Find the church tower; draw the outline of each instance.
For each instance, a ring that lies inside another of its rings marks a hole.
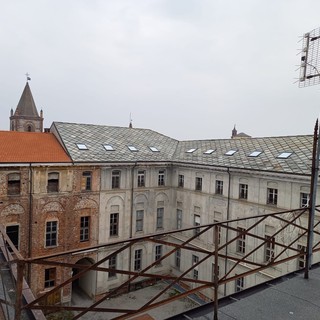
[[[43,132],[43,113],[42,109],[39,116],[32,94],[30,89],[29,82],[27,81],[17,107],[13,114],[13,109],[11,109],[10,118],[10,131],[36,132]]]

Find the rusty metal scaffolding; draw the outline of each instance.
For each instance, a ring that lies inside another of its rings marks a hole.
[[[21,319],[22,310],[53,312],[60,310],[69,310],[75,312],[73,319],[78,319],[88,312],[116,312],[120,314],[113,319],[124,319],[189,295],[195,293],[199,293],[206,288],[214,288],[214,294],[211,298],[214,303],[215,319],[217,319],[218,301],[218,289],[227,283],[262,271],[287,262],[291,260],[301,258],[306,256],[307,251],[302,251],[297,248],[297,244],[301,238],[307,236],[309,232],[305,216],[309,211],[309,208],[293,210],[238,219],[156,234],[91,247],[86,249],[103,249],[116,246],[119,248],[91,265],[83,265],[60,262],[64,256],[83,251],[83,250],[73,250],[51,255],[27,259],[20,256],[1,227],[0,231],[3,239],[14,252],[12,257],[8,257],[9,266],[15,269],[16,286],[15,319]],[[113,272],[128,275],[129,279],[117,288],[106,293],[89,307],[75,306],[53,305],[46,304],[47,298],[64,287],[90,271],[103,272]],[[23,303],[24,286],[23,277],[26,267],[30,264],[39,264],[72,269],[77,268],[79,272],[43,295],[30,301]],[[145,304],[134,309],[119,308],[115,309],[100,307],[99,304],[119,292],[140,277],[147,279],[167,280],[168,284],[160,293],[153,297]],[[102,267],[101,265],[113,256],[129,249],[138,242],[151,242],[164,245],[171,249],[157,261],[147,266],[139,272]],[[200,253],[202,258],[188,268],[180,276],[155,274],[149,271],[156,265],[180,249]],[[191,271],[201,264],[206,262],[210,257],[214,258],[215,274],[214,279],[195,279],[189,276]],[[234,253],[228,253],[227,247],[236,245],[238,240],[244,237],[255,239],[260,243],[240,257]],[[279,225],[275,232],[267,238],[255,234],[254,230],[260,225],[270,222],[270,218]],[[266,248],[271,242],[273,250],[269,260],[258,262],[252,258],[255,253]],[[169,298],[161,299],[162,295],[176,283],[184,284],[186,291]],[[214,239],[212,246],[201,248],[194,246],[194,242],[208,232],[210,232]],[[320,236],[319,227],[320,221],[316,221],[313,230],[315,240],[312,246],[312,252],[320,252]],[[223,275],[218,276],[218,259],[233,261],[233,267],[229,268]],[[233,235],[227,242],[223,242],[219,235],[222,229],[229,230],[229,234]],[[236,226],[241,221],[245,221],[249,227],[241,233]],[[235,273],[237,266],[245,264],[251,269]],[[280,235],[289,234],[296,234],[286,243]],[[185,240],[178,244],[175,240],[177,236]],[[2,305],[9,302],[1,300]],[[195,235],[190,237],[190,231]]]

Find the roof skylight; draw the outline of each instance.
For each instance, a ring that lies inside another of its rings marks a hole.
[[[292,152],[284,152],[280,153],[277,157],[277,158],[282,159],[286,159],[292,155]]]
[[[216,150],[214,149],[208,149],[208,150],[203,153],[205,154],[211,154]]]
[[[111,145],[106,144],[102,146],[104,147],[106,151],[113,151],[114,149],[112,146],[112,145]]]
[[[155,147],[151,146],[149,147],[152,152],[159,152],[159,150]]]
[[[87,146],[86,145],[81,143],[78,143],[76,144],[79,150],[88,150]]]
[[[196,151],[198,149],[194,148],[192,148],[186,151],[188,153],[192,153]]]
[[[238,150],[229,150],[229,151],[225,153],[225,155],[230,156],[234,155],[237,151]]]
[[[252,152],[247,156],[252,157],[257,157],[263,152],[261,151],[254,151]]]
[[[133,152],[137,152],[138,150],[135,146],[129,145],[128,144],[128,149]]]

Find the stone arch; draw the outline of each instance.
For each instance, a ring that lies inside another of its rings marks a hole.
[[[77,292],[84,292],[88,297],[92,298],[95,296],[96,288],[96,271],[92,270],[85,272],[80,278],[76,279],[72,282],[73,295],[76,295]],[[94,264],[95,262],[92,258],[86,257],[80,259],[74,264],[78,265],[81,265],[87,267]],[[72,270],[72,276],[76,276],[79,272],[83,270],[83,268],[78,268],[75,266]]]
[[[43,208],[42,211],[43,213],[54,212],[63,212],[64,210],[63,206],[57,201],[51,201],[47,203],[46,203]]]
[[[81,200],[77,202],[74,208],[76,210],[78,210],[86,208],[97,209],[98,207],[98,206],[97,202],[91,199],[81,199]]]
[[[12,215],[16,214],[21,215],[25,213],[25,209],[19,204],[10,204],[4,208],[0,213],[0,216],[5,216]]]

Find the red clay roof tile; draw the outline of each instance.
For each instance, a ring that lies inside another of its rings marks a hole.
[[[5,131],[0,131],[0,163],[67,163],[72,161],[59,143],[55,136],[51,133],[27,132]]]

